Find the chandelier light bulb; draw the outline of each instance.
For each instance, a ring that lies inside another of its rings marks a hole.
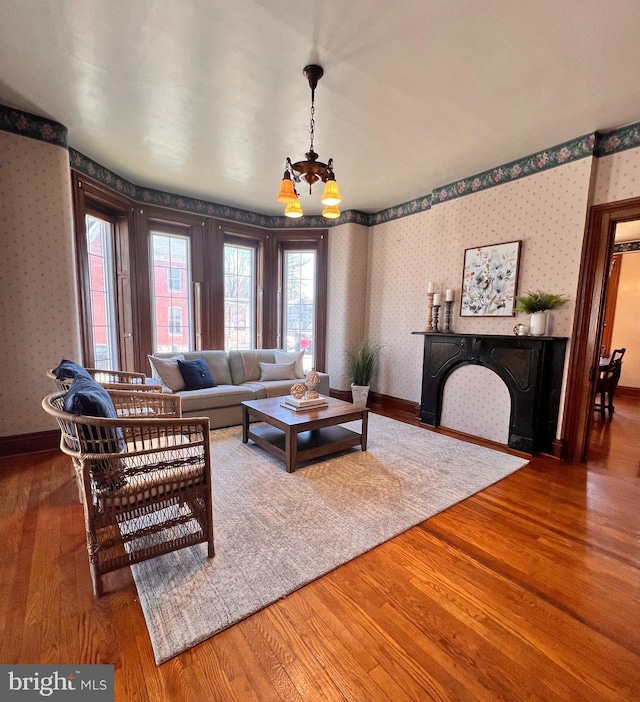
[[[337,205],[328,205],[323,209],[322,216],[329,219],[335,219],[339,218],[341,213]]]
[[[284,213],[285,216],[291,218],[299,218],[303,216],[303,211],[301,207],[299,199],[296,197],[295,201],[291,203],[287,204]]]

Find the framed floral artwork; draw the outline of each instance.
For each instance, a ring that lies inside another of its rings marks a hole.
[[[514,311],[518,274],[521,241],[504,243],[467,249],[464,254],[464,262],[460,313],[462,317],[475,316],[489,317],[502,316],[514,316]]]

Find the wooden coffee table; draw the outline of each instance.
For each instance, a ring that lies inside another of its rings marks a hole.
[[[360,445],[362,451],[366,451],[367,437],[368,408],[356,405],[333,398],[327,398],[329,404],[323,408],[297,411],[281,407],[282,397],[277,397],[243,402],[242,442],[247,443],[249,439],[264,449],[284,461],[287,472],[293,473],[299,463],[315,458],[338,452],[348,448]],[[362,420],[361,434],[338,425],[353,420]],[[264,423],[250,425],[250,418],[254,418]]]

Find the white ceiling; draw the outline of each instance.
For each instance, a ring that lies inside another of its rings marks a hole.
[[[310,90],[301,70],[308,63],[320,63],[326,71],[316,90],[316,150],[323,161],[333,156],[344,208],[373,212],[428,194],[432,189],[592,131],[614,128],[640,120],[640,1],[629,0],[347,0],[0,0],[0,102],[54,119],[69,127],[69,145],[136,184],[269,214],[283,212],[275,200],[286,156],[299,161],[308,149]],[[306,214],[320,213],[319,192],[301,197]]]

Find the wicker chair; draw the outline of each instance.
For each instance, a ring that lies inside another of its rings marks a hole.
[[[90,568],[95,596],[103,594],[101,575],[181,548],[207,542],[209,559],[214,556],[211,477],[208,418],[180,418],[180,397],[168,394],[115,390],[108,390],[119,418],[109,419],[73,415],[62,410],[66,391],[60,391],[47,396],[42,403],[44,410],[56,419],[61,430],[60,449],[73,459],[84,511]]]
[[[132,390],[150,392],[161,392],[161,386],[152,384],[146,384],[146,377],[144,373],[89,368],[85,368],[91,377],[107,389],[122,390]],[[46,373],[47,377],[53,381],[58,389],[62,391],[67,391],[74,378],[57,379],[53,369],[49,369]]]

